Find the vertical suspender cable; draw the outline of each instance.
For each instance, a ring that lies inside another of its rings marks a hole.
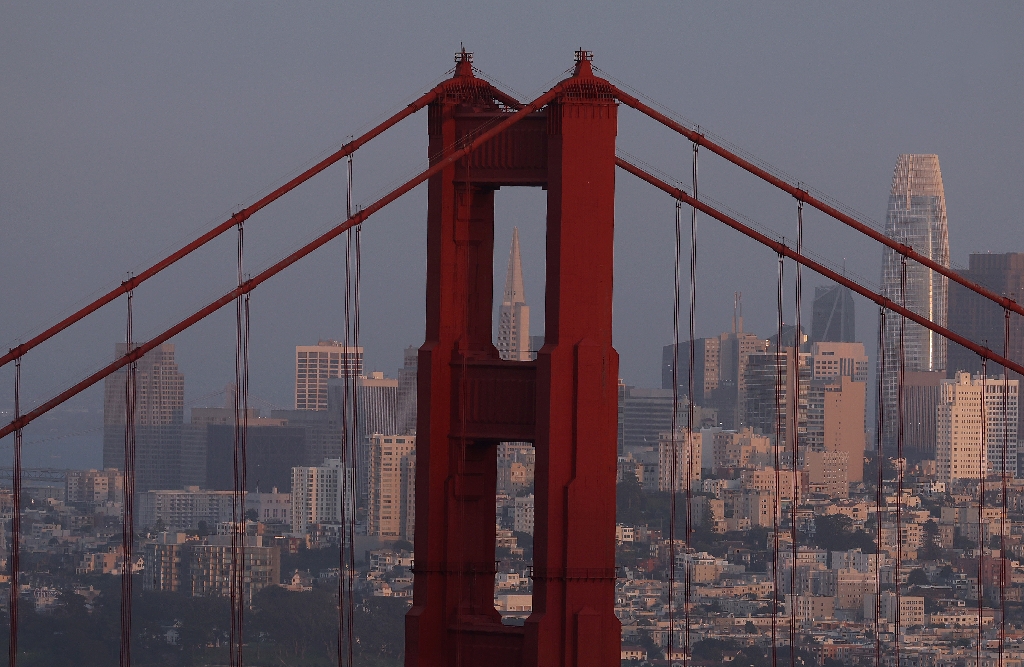
[[[783,302],[784,256],[779,253],[778,262],[777,305],[777,340],[775,354],[775,385],[774,389],[776,438],[773,449],[774,453],[774,494],[772,510],[773,520],[773,599],[771,629],[772,657],[772,667],[777,667],[777,633],[780,584],[779,534],[780,530],[781,488],[780,470],[781,464],[779,452],[782,439],[781,391],[784,380],[784,363],[781,350],[783,333]]]
[[[9,603],[9,666],[15,667],[17,654],[18,636],[20,552],[21,518],[22,458],[22,429],[18,428],[15,433],[12,479],[13,505],[11,529],[11,577]],[[21,356],[15,360],[15,399],[14,414],[16,421],[20,416]]]
[[[352,459],[352,449],[356,446],[352,441],[353,429],[351,424],[352,396],[352,374],[348,364],[353,357],[350,353],[351,336],[352,246],[352,231],[348,230],[345,237],[344,267],[343,326],[343,345],[339,369],[341,389],[340,411],[342,448],[339,487],[342,492],[339,542],[338,617],[337,658],[339,667],[353,664],[353,649],[348,630],[351,619],[349,608],[351,601],[349,581],[354,573],[350,571],[346,547],[348,535],[347,525],[355,518],[350,516],[355,508],[347,502],[351,494],[350,463]],[[351,155],[346,163],[346,214],[350,218],[352,214],[352,177],[353,165]]]
[[[881,604],[881,562],[884,490],[884,452],[883,447],[884,439],[885,407],[882,399],[886,366],[885,335],[886,321],[886,308],[879,307],[877,390],[878,411],[876,426],[876,449],[875,458],[877,470],[875,508],[876,530],[876,545],[874,563],[875,584],[874,612],[875,667],[881,667],[882,659],[880,628]]]
[[[675,605],[676,555],[675,537],[677,492],[678,463],[679,379],[678,367],[680,358],[679,350],[680,340],[681,292],[681,201],[675,200],[675,247],[674,270],[673,333],[673,353],[672,372],[673,398],[670,439],[671,451],[670,477],[671,482],[670,503],[670,513],[668,531],[669,542],[668,585],[668,626],[666,658],[671,661],[675,646],[674,637],[675,633],[674,610]]]
[[[904,434],[904,385],[906,360],[905,355],[905,340],[906,316],[901,316],[899,327],[899,338],[897,388],[897,454],[896,521],[894,537],[896,549],[896,558],[894,574],[895,607],[894,612],[894,648],[896,665],[900,665],[901,600],[900,577],[902,562],[902,510],[904,473],[905,465],[903,448]],[[902,306],[906,308],[907,268],[906,256],[901,256],[901,278],[900,297]]]
[[[1007,468],[1009,419],[1008,406],[1009,380],[1008,370],[1004,365],[1003,370],[1002,404],[1001,415],[1002,419],[1001,478],[1000,522],[999,600],[1000,606],[1000,620],[998,644],[998,667],[1004,667],[1004,658],[1006,625],[1005,621],[1006,613],[1006,598],[1005,591],[1008,583],[1007,579],[1006,530],[1008,495],[1008,479]],[[1009,347],[1010,313],[1009,309],[1004,309],[1004,334],[1003,357],[1008,358]]]
[[[794,370],[794,394],[791,400],[795,408],[792,415],[794,423],[789,423],[787,416],[787,429],[791,429],[792,435],[791,469],[792,477],[790,524],[791,547],[793,568],[790,580],[791,603],[790,608],[790,666],[795,667],[795,652],[797,629],[797,600],[796,567],[798,560],[798,533],[797,524],[800,489],[798,465],[800,452],[799,430],[801,385],[800,380],[800,352],[803,339],[801,315],[802,305],[802,279],[800,263],[796,263],[795,290],[795,331],[792,352],[794,358],[790,365]],[[798,219],[797,252],[802,254],[803,234],[803,201],[798,201]]]
[[[231,667],[242,667],[243,663],[245,589],[246,531],[245,502],[247,479],[246,440],[248,416],[248,295],[239,295],[236,300],[236,320],[234,422],[232,522],[231,534],[232,540],[230,589],[231,605],[231,625],[229,647]],[[237,260],[237,280],[240,287],[243,283],[244,229],[241,221],[238,225]]]
[[[132,361],[126,369],[125,384],[125,438],[124,461],[125,486],[122,527],[121,609],[121,628],[119,661],[120,667],[131,667],[132,608],[133,592],[132,572],[134,537],[134,509],[137,395],[137,361]],[[126,353],[130,353],[134,349],[133,320],[133,291],[127,291]]]
[[[690,657],[690,611],[692,560],[690,553],[690,545],[692,530],[692,481],[694,474],[693,420],[695,412],[694,407],[695,323],[696,291],[696,271],[697,249],[696,222],[697,212],[695,206],[691,206],[690,245],[690,266],[689,343],[688,391],[686,432],[687,466],[685,482],[686,504],[685,543],[688,555],[684,563],[684,665],[688,664]],[[692,190],[694,199],[698,198],[698,144],[693,143]]]
[[[358,379],[352,395],[352,431],[354,435],[350,473],[349,491],[346,495],[344,502],[350,502],[352,508],[346,527],[348,535],[348,575],[346,579],[348,598],[348,616],[346,630],[349,649],[349,664],[354,666],[354,658],[352,654],[354,646],[354,622],[355,608],[354,587],[356,574],[354,545],[355,523],[355,501],[356,473],[359,469],[359,451],[363,438],[360,427]],[[361,225],[354,227],[355,257],[353,288],[353,305],[352,320],[353,346],[357,351],[360,346],[360,299],[361,277]]]
[[[342,394],[340,403],[342,427],[342,465],[341,476],[342,504],[341,530],[339,534],[338,631],[338,665],[354,664],[354,616],[355,610],[354,589],[355,567],[354,545],[355,503],[357,482],[355,476],[358,466],[358,450],[362,439],[358,421],[359,405],[358,389],[359,305],[359,287],[361,268],[361,249],[360,228],[347,231],[344,261],[345,285],[343,325],[343,361],[340,365]],[[347,165],[346,214],[352,217],[353,160],[350,155]]]
[[[987,395],[987,359],[982,357],[982,382],[980,406],[981,437],[978,455],[979,469],[978,543],[979,554],[978,563],[978,620],[977,665],[981,666],[981,657],[984,640],[983,624],[984,590],[984,556],[986,548],[985,540],[987,523],[984,515],[985,503],[987,467],[987,413],[986,409]]]

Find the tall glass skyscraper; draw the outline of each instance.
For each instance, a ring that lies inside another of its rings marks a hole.
[[[897,160],[888,202],[885,233],[889,237],[912,248],[943,266],[949,266],[949,252],[945,198],[938,156],[903,154]],[[887,248],[884,252],[881,283],[883,295],[940,325],[947,325],[948,279],[910,260],[906,264],[906,294],[903,289],[901,254]],[[883,439],[887,449],[895,448],[897,440],[899,358],[900,354],[900,317],[892,313],[887,313],[883,339],[885,366],[882,376],[882,400],[884,408]],[[947,344],[945,339],[920,325],[906,321],[903,339],[903,370],[909,372],[944,372],[946,368]]]

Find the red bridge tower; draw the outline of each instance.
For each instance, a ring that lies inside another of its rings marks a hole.
[[[618,666],[621,627],[614,613],[615,557],[614,545],[618,355],[612,346],[613,234],[617,106],[608,82],[593,75],[589,53],[580,51],[573,76],[560,84],[558,97],[428,180],[426,335],[419,356],[414,603],[406,623],[406,666],[417,667],[484,665],[488,667]],[[545,342],[535,362],[501,361],[492,340],[494,190],[510,186],[537,186],[547,189]],[[496,452],[499,441],[531,441],[536,447],[536,491],[532,613],[523,628],[503,625],[494,605]],[[468,54],[461,55],[454,77],[442,85],[443,92],[429,107],[429,154],[434,158],[464,143],[475,132],[505,118],[519,104],[474,75]]]

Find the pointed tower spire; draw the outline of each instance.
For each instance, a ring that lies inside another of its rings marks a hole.
[[[525,304],[525,294],[518,233],[518,228],[514,226],[502,305],[507,306],[518,304]]]
[[[525,361],[532,359],[529,342],[529,308],[526,304],[518,232],[517,226],[513,232],[503,299],[499,311],[498,336],[496,347],[502,359]]]

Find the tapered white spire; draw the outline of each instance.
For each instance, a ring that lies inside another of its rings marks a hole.
[[[507,360],[527,361],[532,358],[529,341],[529,307],[525,302],[525,293],[518,235],[518,228],[514,228],[509,258],[506,281],[502,302],[499,312],[497,347],[500,357]]]
[[[509,306],[521,303],[525,305],[525,294],[518,233],[518,228],[514,227],[502,305]]]

